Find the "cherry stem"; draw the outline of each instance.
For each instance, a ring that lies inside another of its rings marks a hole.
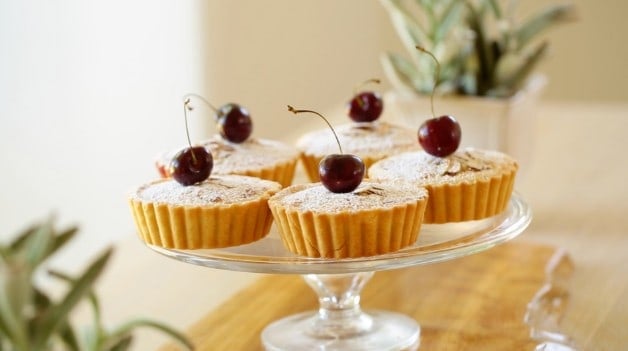
[[[354,95],[357,95],[358,91],[358,89],[370,83],[380,84],[381,83],[380,79],[375,78],[371,78],[354,87],[353,91]]]
[[[288,111],[295,113],[293,114],[304,113],[312,113],[317,115],[323,119],[327,124],[333,133],[339,148],[340,152],[340,154],[343,154],[342,148],[338,137],[334,129],[328,120],[321,114],[317,112],[312,110],[302,109],[296,109],[293,107],[289,105],[287,105],[288,109]]]
[[[197,158],[196,160],[195,154],[192,149],[191,139],[190,137],[188,123],[188,111],[194,110],[189,106],[190,100],[189,98],[185,98],[184,103],[184,109],[185,127],[188,144],[191,150],[192,158],[193,163],[196,164],[197,162]]]
[[[417,49],[424,53],[428,54],[435,61],[436,65],[436,70],[434,79],[434,83],[430,99],[431,101],[431,109],[432,115],[435,119],[436,116],[434,112],[434,101],[433,103],[435,91],[437,87],[439,81],[440,71],[440,64],[438,60],[431,52],[420,46],[416,46]]]
[[[187,101],[186,104],[186,108],[190,110],[190,111],[193,110],[193,107],[189,105],[190,99],[190,97],[194,97],[202,101],[203,102],[212,110],[218,115],[218,109],[214,106],[206,99],[202,96],[198,94],[194,93],[189,93],[184,96],[184,100]]]

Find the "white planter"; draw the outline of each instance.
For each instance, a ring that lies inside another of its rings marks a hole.
[[[462,129],[462,135],[461,146],[472,146],[477,148],[498,150],[509,154],[517,159],[523,168],[530,162],[529,156],[534,143],[535,135],[538,99],[546,83],[545,76],[538,75],[533,77],[525,88],[509,99],[458,96],[434,97],[434,110],[436,115],[453,115],[459,122]],[[387,117],[416,130],[424,120],[431,118],[430,97],[392,91],[386,94],[385,98]]]

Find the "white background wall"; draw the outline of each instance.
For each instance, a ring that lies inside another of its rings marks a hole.
[[[111,241],[132,234],[125,194],[135,185],[155,176],[151,161],[158,151],[184,139],[181,97],[184,92],[204,90],[205,34],[198,8],[200,1],[126,1],[118,0],[96,1],[67,0],[61,1],[2,1],[0,5],[0,146],[1,182],[4,186],[0,193],[0,235],[5,238],[32,221],[56,214],[60,225],[78,223],[82,230],[71,251],[64,258],[72,263],[94,255],[94,251]]]
[[[59,224],[77,223],[82,228],[78,240],[56,260],[66,266],[80,265],[109,243],[134,236],[133,224],[126,202],[126,193],[135,186],[156,177],[152,162],[156,155],[185,143],[181,99],[187,92],[199,92],[217,105],[234,100],[247,106],[253,114],[256,136],[291,141],[303,130],[322,127],[319,120],[294,118],[284,110],[287,103],[322,111],[347,101],[355,84],[372,77],[384,77],[377,57],[382,50],[402,50],[383,9],[376,0],[232,0],[228,1],[178,0],[96,0],[88,1],[0,0],[0,184],[0,237],[3,241],[28,223],[55,213]],[[586,1],[574,1],[579,9],[579,22],[551,31],[552,51],[542,68],[551,80],[545,95],[547,99],[576,100],[628,100],[627,74],[628,48],[625,43],[628,3],[618,0]],[[211,123],[194,114],[191,133],[194,139],[213,132]],[[546,2],[537,0],[524,2],[524,12],[541,6]]]

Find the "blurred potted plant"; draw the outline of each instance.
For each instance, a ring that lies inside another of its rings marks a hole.
[[[436,111],[453,115],[459,120],[463,129],[462,144],[483,148],[498,149],[518,156],[524,149],[528,149],[534,122],[536,100],[546,81],[544,76],[536,73],[537,66],[548,51],[548,43],[544,40],[537,40],[541,33],[550,28],[573,19],[573,7],[567,4],[551,5],[519,24],[515,18],[516,0],[508,0],[506,7],[496,0],[381,0],[403,45],[407,50],[408,57],[389,52],[382,55],[382,64],[385,72],[394,89],[387,97],[392,107],[413,127],[418,127],[423,119],[430,117],[429,95],[435,87]],[[440,63],[440,72],[435,83],[436,65],[432,58],[415,48],[421,46],[435,55]]]
[[[0,350],[19,351],[39,351],[58,350],[81,351],[121,351],[130,350],[133,338],[133,331],[139,327],[153,328],[170,336],[181,343],[186,349],[191,350],[192,346],[184,336],[170,327],[155,321],[144,319],[131,320],[114,329],[106,329],[101,321],[101,313],[98,299],[93,290],[94,283],[105,267],[112,253],[111,249],[107,250],[88,266],[80,276],[75,278],[57,271],[48,271],[51,276],[67,283],[68,289],[57,302],[47,292],[36,284],[35,277],[41,273],[41,266],[48,258],[72,239],[77,231],[76,227],[59,233],[54,229],[52,223],[48,221],[34,226],[26,230],[7,245],[0,244]],[[84,334],[79,336],[70,318],[71,313],[81,301],[87,301],[91,306],[93,313],[93,324],[83,330]]]

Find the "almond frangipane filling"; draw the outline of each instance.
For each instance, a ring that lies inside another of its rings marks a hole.
[[[279,184],[269,181],[262,180],[257,178],[240,176],[229,176],[213,175],[205,181],[191,186],[184,186],[173,180],[159,180],[148,184],[141,187],[132,194],[131,198],[138,201],[185,206],[206,206],[214,204],[230,204],[244,202],[256,199],[277,192],[280,188]]]
[[[202,143],[212,154],[214,162],[213,174],[244,174],[250,171],[265,167],[277,165],[282,163],[295,162],[298,157],[298,151],[294,148],[278,141],[265,139],[249,138],[244,142],[236,144],[223,140],[220,136],[216,136]],[[158,165],[167,168],[176,151],[162,155],[157,161]]]
[[[348,212],[369,209],[388,209],[400,205],[417,202],[419,200],[427,197],[427,190],[423,188],[409,184],[401,184],[395,185],[364,181],[354,191],[347,193],[332,193],[319,183],[312,185],[298,185],[289,190],[283,191],[272,200],[290,209],[301,211],[324,212],[332,213],[344,211]]]
[[[401,147],[408,148],[417,148],[416,133],[409,129],[381,121],[365,123],[353,123],[340,125],[336,128],[336,132],[345,152],[357,154],[366,153],[374,153],[389,154],[393,150]],[[333,135],[330,129],[322,129],[303,135],[297,142],[297,147],[306,154],[317,155],[325,155],[337,152],[337,146],[333,141]]]
[[[369,176],[376,179],[402,179],[406,181],[416,181],[420,184],[451,184],[489,178],[505,172],[511,172],[517,169],[515,160],[500,152],[467,148],[443,158],[430,155],[423,151],[410,152],[390,157],[375,164],[369,169]]]

